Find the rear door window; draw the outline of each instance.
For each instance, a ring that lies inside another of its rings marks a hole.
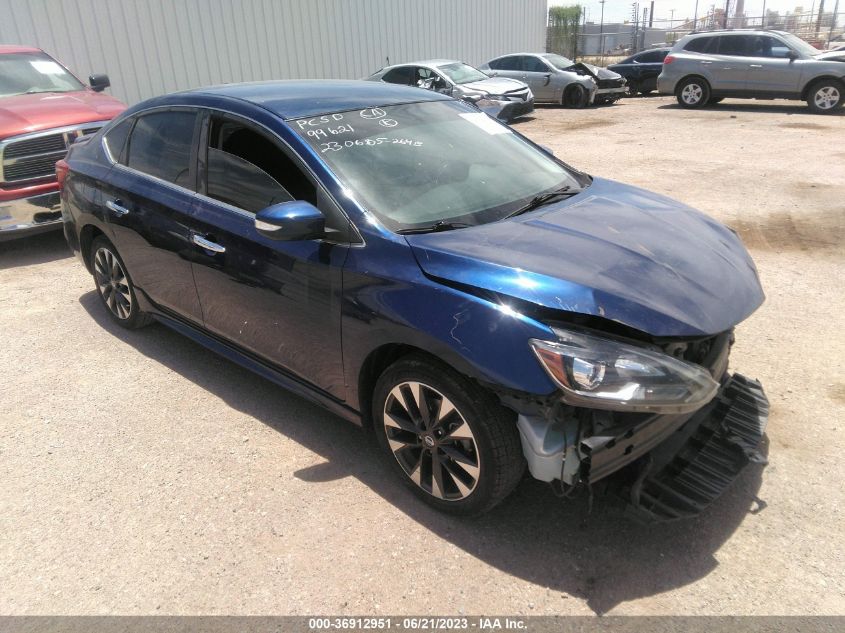
[[[139,116],[129,139],[127,165],[131,168],[177,185],[191,189],[195,188],[190,173],[191,157],[197,112],[180,110],[153,113]]]
[[[517,71],[522,70],[521,62],[519,56],[509,56],[497,60],[497,65],[495,68],[498,70],[513,71]]]
[[[408,66],[404,66],[389,70],[382,78],[383,81],[396,84],[409,85],[412,73],[412,67]]]
[[[751,54],[751,37],[747,35],[726,35],[718,37],[718,52],[721,55],[736,56],[747,56]]]
[[[711,44],[715,38],[711,37],[701,37],[690,40],[684,47],[684,50],[694,52],[704,53],[711,52]]]
[[[642,64],[649,63],[661,63],[665,57],[665,52],[655,51],[649,51],[641,54],[636,57],[635,61]]]
[[[104,136],[104,140],[111,158],[116,162],[124,164],[126,159],[125,150],[129,134],[131,130],[135,120],[134,118],[129,118],[124,120],[108,131]]]

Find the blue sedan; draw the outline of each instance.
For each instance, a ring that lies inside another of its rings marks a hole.
[[[736,234],[708,217],[666,197],[581,173],[473,106],[433,92],[372,82],[269,82],[206,88],[152,99],[132,107],[100,131],[75,143],[58,168],[66,239],[91,273],[104,308],[117,325],[135,329],[156,320],[357,424],[371,427],[393,469],[422,499],[445,511],[478,514],[506,498],[527,471],[567,495],[607,477],[644,518],[663,519],[694,515],[720,494],[754,455],[766,423],[767,401],[759,384],[727,370],[734,328],[764,301],[756,270]]]

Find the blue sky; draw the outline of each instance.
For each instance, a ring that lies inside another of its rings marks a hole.
[[[655,0],[655,19],[669,19],[671,15],[671,10],[674,9],[674,20],[681,20],[693,17],[696,4],[695,0]],[[624,0],[607,0],[604,7],[605,22],[619,22],[630,18],[632,2]],[[785,12],[791,11],[798,6],[802,7],[808,13],[814,4],[812,0],[767,0],[765,8]],[[582,0],[580,4],[588,10],[588,20],[598,23],[601,12],[601,6],[598,0]],[[745,14],[751,16],[761,16],[763,9],[763,0],[745,0]],[[715,3],[711,0],[698,0],[698,16],[704,15],[714,3],[719,7],[724,7],[724,0]],[[569,5],[580,3],[574,0],[550,0],[548,5]],[[836,0],[825,0],[825,11],[832,11]],[[649,6],[649,0],[640,0],[640,15],[643,9]],[[843,0],[840,0],[840,12],[845,11],[843,7]],[[817,9],[819,0],[814,2]],[[737,0],[731,0],[732,6]]]

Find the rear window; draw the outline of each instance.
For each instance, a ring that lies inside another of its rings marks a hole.
[[[699,52],[703,53],[709,51],[710,45],[714,38],[712,37],[701,37],[690,40],[684,47],[684,50],[694,52]]]
[[[191,151],[197,113],[188,111],[172,111],[149,114],[139,117],[130,137],[127,163],[129,167],[172,183],[193,189],[189,176]]]

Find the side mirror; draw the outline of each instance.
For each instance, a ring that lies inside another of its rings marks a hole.
[[[272,205],[261,210],[255,215],[255,227],[258,233],[273,240],[286,241],[308,240],[322,238],[325,234],[325,218],[321,212],[309,202],[295,200]]]
[[[797,52],[791,49],[787,53],[786,57],[791,61],[797,60],[799,56]]]
[[[92,89],[97,92],[101,92],[106,88],[110,87],[110,82],[109,77],[105,74],[98,74],[94,75],[89,75],[89,84]]]
[[[554,156],[554,152],[553,149],[545,145],[539,145],[539,146],[543,151],[552,156]]]

